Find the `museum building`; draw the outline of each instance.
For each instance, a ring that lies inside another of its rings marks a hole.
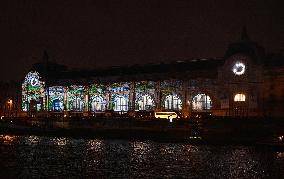
[[[39,115],[44,113],[69,115],[76,114],[87,116],[105,112],[110,110],[120,114],[126,113],[130,111],[180,111],[183,116],[191,116],[198,113],[220,116],[236,116],[240,117],[257,116],[268,116],[279,117],[284,116],[284,57],[280,54],[265,53],[264,49],[250,39],[244,29],[239,40],[229,45],[222,58],[196,59],[179,59],[170,63],[138,65],[89,70],[69,70],[64,66],[48,61],[48,56],[45,52],[42,62],[35,64],[27,74],[22,84],[22,98],[21,107],[24,115]]]

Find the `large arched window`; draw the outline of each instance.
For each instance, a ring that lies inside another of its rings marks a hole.
[[[178,95],[174,94],[175,95],[169,95],[165,97],[164,105],[164,109],[173,110],[181,110],[182,108],[182,102]]]
[[[195,110],[206,110],[211,109],[212,105],[212,103],[211,99],[208,95],[201,93],[203,94],[197,94],[197,95],[193,97],[192,104],[192,109]]]
[[[137,101],[138,109],[139,110],[149,110],[153,108],[154,104],[154,102],[150,95],[146,94],[145,95],[141,95],[138,99]]]
[[[242,102],[246,101],[246,96],[244,94],[240,93],[236,94],[234,97],[234,101],[237,102],[244,101]]]
[[[105,105],[106,105],[105,101],[102,96],[96,95],[94,97],[93,95],[90,99],[91,109],[91,111],[104,111],[105,109]]]
[[[29,72],[26,76],[24,81],[22,85],[22,110],[25,111],[37,111],[44,110],[45,108],[45,86],[45,82],[41,81],[41,79],[38,72],[34,71],[35,72]]]
[[[84,110],[85,102],[84,98],[85,100],[84,92],[85,88],[83,86],[79,86],[73,85],[68,88],[68,106],[70,111],[82,111]]]
[[[64,87],[56,86],[52,87],[49,87],[48,91],[49,93],[48,98],[49,96],[49,102],[48,107],[49,111],[57,111],[55,112],[63,111],[64,109]]]

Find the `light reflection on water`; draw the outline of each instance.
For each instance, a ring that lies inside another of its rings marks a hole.
[[[93,139],[76,139],[60,137],[24,136],[0,135],[0,164],[1,166],[0,175],[6,178],[38,178],[42,177],[47,178],[154,178],[177,178],[175,177],[185,178],[284,178],[284,156],[283,152],[277,152],[256,147],[240,146],[215,146],[201,145],[197,146],[188,144],[176,143],[162,143],[150,141],[103,140]]]
[[[66,137],[54,137],[53,139],[53,143],[56,145],[61,146],[65,146],[67,144],[68,140]]]
[[[16,140],[17,136],[11,135],[0,135],[0,141],[5,144],[14,144],[12,143]]]
[[[32,136],[28,136],[24,139],[26,139],[26,144],[31,145],[35,145],[39,144],[40,140],[41,139],[37,136],[31,135]]]

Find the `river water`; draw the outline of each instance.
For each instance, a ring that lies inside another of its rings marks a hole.
[[[0,135],[0,174],[1,178],[250,178],[284,178],[284,152],[276,151],[260,147],[244,146],[230,146],[194,145],[182,143],[164,143],[149,141],[106,140],[90,139],[79,139],[60,137],[28,136]]]

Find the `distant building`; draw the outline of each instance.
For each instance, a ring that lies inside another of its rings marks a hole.
[[[179,60],[171,63],[162,64],[135,65],[128,67],[113,67],[106,69],[82,70],[69,70],[64,66],[49,62],[45,54],[45,62],[36,64],[26,76],[22,86],[22,102],[21,107],[24,114],[35,115],[46,112],[70,115],[74,113],[79,114],[90,115],[108,110],[112,110],[116,112],[123,113],[130,111],[148,110],[165,111],[175,110],[181,111],[184,116],[189,116],[198,113],[208,113],[219,116],[270,116],[277,117],[284,116],[284,58],[282,55],[265,53],[264,49],[250,39],[244,29],[241,38],[238,42],[230,44],[223,58],[217,59],[212,58],[208,59]]]

